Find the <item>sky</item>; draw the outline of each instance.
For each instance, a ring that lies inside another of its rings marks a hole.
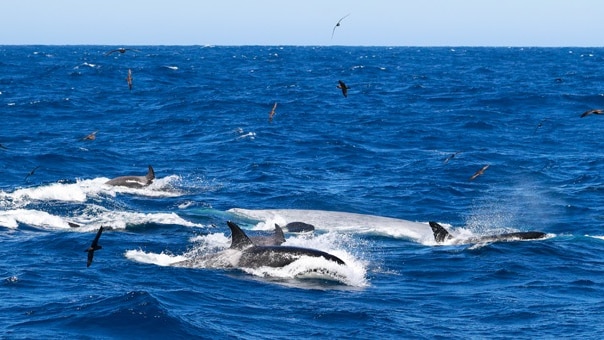
[[[297,0],[102,0],[0,0],[0,45],[108,45],[123,46],[146,45],[300,45],[326,46],[333,45],[358,46],[533,46],[558,47],[577,46],[604,47],[604,1],[597,0]],[[332,39],[333,28],[340,18],[349,14],[336,29]]]

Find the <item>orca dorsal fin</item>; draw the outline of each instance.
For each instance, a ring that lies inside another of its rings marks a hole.
[[[430,221],[429,224],[432,230],[434,235],[435,241],[439,243],[449,239],[451,238],[451,236],[447,230],[444,227],[437,223]]]
[[[148,173],[146,174],[146,178],[149,184],[150,183],[155,179],[155,177],[154,170],[150,164],[148,167]]]
[[[243,249],[254,245],[252,241],[249,238],[238,225],[231,221],[227,221],[227,224],[231,230],[232,236],[231,234],[232,242],[230,248],[239,249]]]
[[[280,244],[281,244],[285,242],[285,238],[284,233],[282,229],[279,225],[275,223],[275,243]]]

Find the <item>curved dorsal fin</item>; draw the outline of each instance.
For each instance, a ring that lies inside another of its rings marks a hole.
[[[148,170],[148,174],[147,172],[146,178],[149,183],[155,179],[154,169],[153,169],[151,165],[149,165]]]
[[[252,241],[249,238],[241,229],[238,225],[231,221],[227,221],[227,224],[231,230],[232,236],[231,234],[232,239],[231,248],[237,249],[241,249],[249,247],[254,245]]]
[[[284,233],[282,229],[279,225],[275,223],[275,237],[274,235],[275,243],[277,244],[281,244],[285,242],[285,238]]]
[[[451,238],[451,236],[447,230],[439,224],[435,222],[429,222],[429,224],[433,232],[434,236],[436,242],[442,242]]]

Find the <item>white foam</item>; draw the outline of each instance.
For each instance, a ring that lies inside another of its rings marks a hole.
[[[369,234],[410,239],[428,245],[434,244],[434,237],[431,229],[427,223],[423,223],[380,216],[341,212],[314,210],[280,209],[258,210],[251,210],[238,208],[234,208],[227,211],[243,217],[259,221],[256,229],[270,230],[274,229],[274,224],[276,223],[283,226],[291,222],[304,222],[314,225],[316,230],[329,231],[337,231],[341,233]]]
[[[152,197],[177,197],[184,194],[172,188],[172,183],[179,180],[179,176],[173,175],[155,180],[151,185],[141,188],[132,188],[117,186],[113,186],[105,184],[109,179],[102,177],[93,179],[77,180],[76,183],[55,183],[33,187],[24,188],[18,189],[12,192],[6,192],[0,191],[0,206],[11,208],[16,208],[23,207],[35,201],[56,201],[81,203],[85,202],[90,198],[95,198],[102,194],[115,197],[116,193],[126,193],[136,195]]]
[[[203,225],[190,222],[173,213],[145,213],[122,211],[113,211],[97,205],[89,205],[78,215],[67,217],[57,216],[43,211],[30,209],[13,209],[4,211],[0,211],[0,226],[11,228],[17,228],[19,223],[42,229],[66,229],[85,232],[95,230],[101,226],[110,227],[113,229],[125,229],[129,226],[150,223],[169,225],[179,225],[191,227],[203,227]],[[80,227],[71,227],[70,222]]]
[[[347,265],[341,265],[321,257],[315,257],[303,256],[286,266],[278,267],[241,268],[246,272],[254,276],[281,279],[306,279],[310,278],[336,281],[349,286],[364,287],[368,285],[366,274],[367,263],[357,258],[358,254],[353,254],[347,247],[354,250],[363,247],[357,247],[355,241],[351,237],[334,232],[314,236],[308,233],[287,239],[284,245],[315,249],[327,252],[343,260]],[[161,266],[167,264],[182,267],[188,267],[204,269],[213,268],[225,269],[234,267],[238,262],[241,252],[230,248],[231,238],[222,233],[213,233],[192,238],[191,241],[196,243],[193,248],[180,256],[172,255],[147,253],[141,254],[141,251],[130,251],[126,253],[129,258],[139,262],[156,264]]]
[[[16,229],[20,223],[47,229],[69,229],[70,227],[67,221],[60,217],[43,211],[20,209],[14,209],[16,210],[0,211],[0,226]]]
[[[186,257],[177,255],[169,254],[163,252],[158,254],[157,253],[145,252],[141,250],[130,250],[125,252],[125,257],[134,261],[142,263],[153,264],[160,266],[169,266],[187,259]]]

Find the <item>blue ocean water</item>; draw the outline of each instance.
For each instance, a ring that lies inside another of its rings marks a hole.
[[[604,107],[604,48],[472,48],[139,46],[134,50],[106,55],[115,46],[0,46],[0,105],[3,123],[0,133],[0,336],[7,338],[311,338],[599,338],[604,330],[604,210],[602,202],[604,164],[601,137],[604,132],[604,116],[579,117],[585,110]],[[222,252],[231,245],[226,220],[237,221],[251,236],[270,233],[274,224],[303,220],[316,226],[314,233],[286,234],[286,244],[317,249],[339,256],[347,265],[335,266],[322,259],[304,258],[282,268],[223,268],[199,264],[183,267],[179,263]],[[549,235],[544,240],[485,243],[436,243],[427,221],[438,221],[460,240],[514,231],[542,231]],[[151,164],[157,177],[152,185],[138,190],[104,184],[116,176],[145,174]],[[100,226],[106,226],[92,265],[86,268],[86,250]],[[350,87],[346,98],[336,86],[340,79]],[[485,165],[490,167],[473,181],[468,178]],[[130,91],[125,77],[132,71],[133,87]],[[329,267],[329,275],[319,275],[315,269]],[[269,112],[276,102],[276,114],[269,122]],[[95,131],[95,140],[83,139]]]

